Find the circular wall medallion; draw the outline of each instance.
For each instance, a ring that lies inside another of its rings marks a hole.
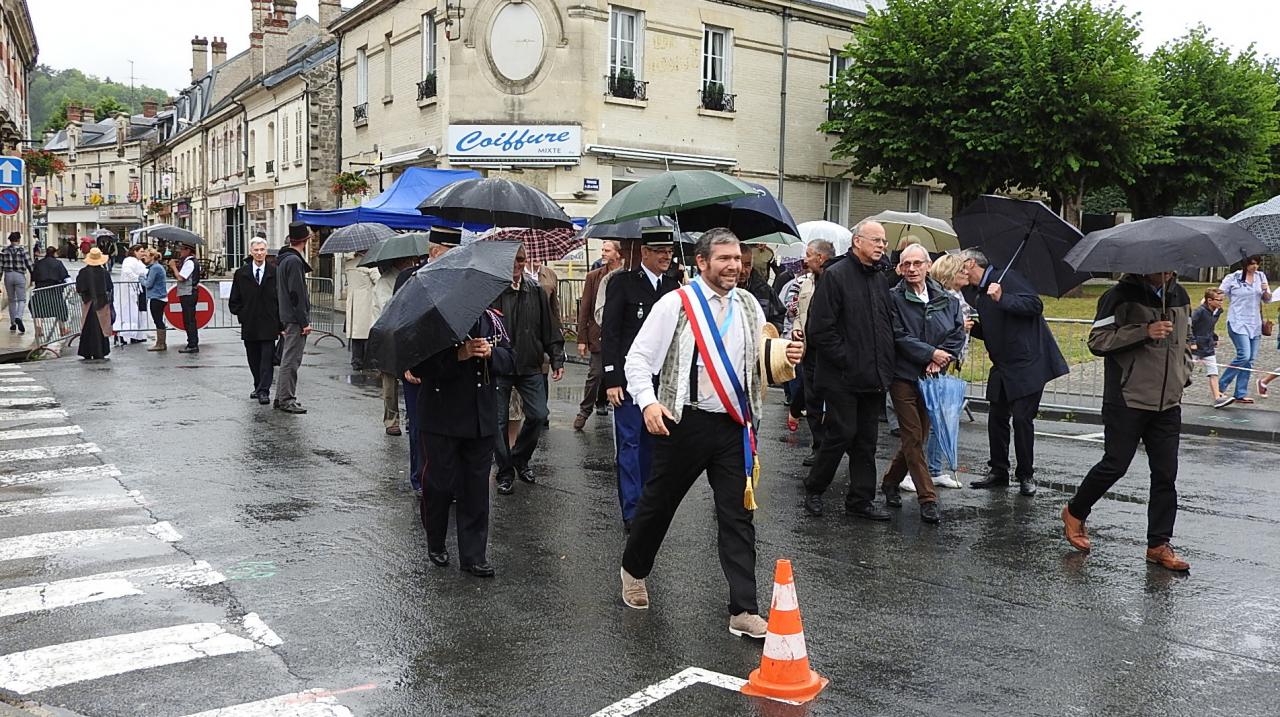
[[[528,80],[536,71],[541,63],[545,47],[544,29],[541,19],[532,4],[527,2],[506,5],[499,10],[491,26],[489,40],[489,51],[494,65],[504,78],[513,82]]]

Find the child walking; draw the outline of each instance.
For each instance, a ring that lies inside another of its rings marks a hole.
[[[1198,363],[1203,364],[1208,378],[1214,408],[1221,409],[1234,403],[1234,397],[1226,395],[1221,391],[1218,379],[1219,371],[1216,359],[1216,346],[1219,338],[1216,332],[1216,323],[1221,315],[1225,296],[1223,290],[1216,288],[1210,288],[1205,291],[1203,301],[1193,312],[1191,318],[1191,330],[1193,337],[1192,353]]]

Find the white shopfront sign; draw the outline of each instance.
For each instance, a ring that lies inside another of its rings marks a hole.
[[[575,125],[450,125],[448,129],[448,156],[452,159],[484,159],[488,160],[515,159],[578,160],[582,153],[582,128]]]

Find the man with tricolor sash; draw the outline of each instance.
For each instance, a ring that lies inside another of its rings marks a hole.
[[[720,228],[704,233],[694,254],[700,274],[696,281],[659,299],[626,355],[625,369],[628,386],[643,414],[646,429],[654,438],[652,473],[640,499],[623,556],[621,572],[624,603],[639,610],[649,606],[645,582],[677,508],[694,482],[704,471],[714,494],[720,561],[729,585],[729,630],[733,635],[763,638],[768,627],[758,610],[755,577],[754,489],[760,475],[755,430],[761,406],[762,383],[757,368],[762,355],[764,316],[753,296],[735,287],[743,269],[738,239],[730,230]],[[786,362],[793,366],[803,357],[803,343],[791,342],[785,345]]]

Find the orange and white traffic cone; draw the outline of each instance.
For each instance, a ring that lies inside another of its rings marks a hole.
[[[760,668],[752,671],[747,682],[741,689],[743,693],[754,696],[805,702],[815,697],[830,682],[810,669],[790,560],[779,559],[776,564],[773,596]]]

